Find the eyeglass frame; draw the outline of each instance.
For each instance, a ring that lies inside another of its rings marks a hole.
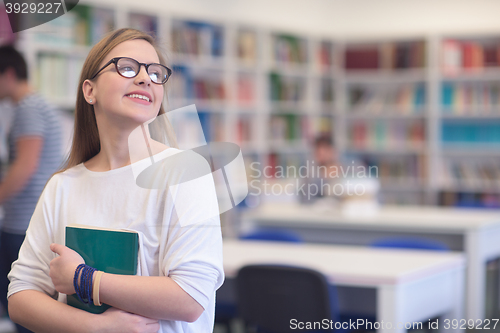
[[[149,66],[154,65],[159,65],[167,69],[167,76],[164,82],[157,83],[152,80],[150,81],[155,84],[162,85],[166,83],[172,74],[172,70],[168,67],[164,65],[157,63],[149,63],[151,64],[141,63],[133,58],[127,57],[116,57],[114,58],[113,58],[100,68],[90,79],[91,80],[92,80],[103,70],[112,63],[115,65],[116,70],[119,75],[125,78],[134,78],[138,76],[140,72],[141,66],[144,66],[149,77],[149,71],[148,73]],[[138,63],[139,64],[139,68],[137,72],[134,76],[130,77],[122,75],[120,72],[118,68],[118,61],[123,58],[132,60]]]

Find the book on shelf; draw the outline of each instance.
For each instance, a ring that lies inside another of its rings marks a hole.
[[[498,160],[490,158],[468,159],[464,158],[459,160],[447,159],[442,162],[441,181],[441,186],[445,188],[450,188],[458,190],[465,190],[488,191],[493,190],[500,191],[500,170]]]
[[[251,76],[247,75],[239,75],[237,83],[237,93],[238,101],[240,105],[249,105],[255,103],[255,78]]]
[[[378,47],[374,46],[365,46],[361,47],[355,47],[357,48],[350,47],[345,50],[344,59],[344,66],[346,70],[357,70],[376,69],[380,68],[379,51]]]
[[[226,97],[226,91],[223,79],[222,74],[217,72],[203,73],[193,73],[189,67],[174,65],[173,68],[174,75],[172,81],[172,89],[171,96],[177,99],[211,100],[220,101],[224,100]]]
[[[274,142],[281,143],[290,142],[294,142],[302,140],[309,140],[311,135],[310,130],[310,124],[307,117],[296,114],[272,114],[270,118],[270,125],[269,129],[270,133],[269,138]]]
[[[91,45],[95,44],[103,38],[105,34],[114,30],[116,26],[114,18],[114,14],[113,10],[109,9],[97,8],[93,8],[91,20],[90,31],[90,37]]]
[[[293,177],[294,175],[292,172],[288,173],[286,172],[287,168],[294,168],[289,170],[299,170],[300,166],[306,165],[306,160],[307,156],[300,153],[292,154],[272,152],[267,155],[267,162],[265,171],[266,178],[270,178],[281,179]]]
[[[223,119],[223,115],[219,113],[213,112],[207,112],[199,111],[198,115],[206,142],[210,142],[217,141],[219,142],[224,141],[224,135],[225,133]]]
[[[375,166],[378,174],[372,176],[379,176],[382,186],[387,185],[414,186],[423,184],[424,175],[423,168],[425,167],[422,163],[420,156],[413,155],[407,156],[384,156],[371,155],[361,158],[369,168]]]
[[[381,120],[361,120],[357,119],[349,124],[349,138],[350,146],[355,149],[382,149],[387,150],[395,148],[398,149],[422,149],[425,141],[425,127],[423,122],[417,119],[405,120],[393,119],[385,121]]]
[[[463,147],[467,147],[467,145],[473,145],[469,147],[478,147],[481,143],[486,150],[488,147],[493,148],[498,148],[500,145],[500,121],[496,120],[495,121],[489,120],[479,121],[481,120],[471,121],[457,121],[445,120],[441,126],[441,140],[443,144],[463,144]]]
[[[189,98],[201,100],[214,100],[219,101],[225,99],[225,93],[224,84],[221,78],[211,77],[213,78],[201,77],[196,77],[191,80],[192,84],[192,88],[188,93]]]
[[[270,93],[270,99],[273,101],[299,102],[305,100],[305,87],[303,78],[293,76],[283,75],[273,72],[269,73]]]
[[[252,133],[253,123],[252,119],[253,119],[252,115],[239,115],[237,120],[236,133],[236,138],[237,142],[242,143],[247,143],[251,141],[253,137]]]
[[[96,269],[107,273],[127,275],[134,275],[137,273],[138,255],[138,233],[134,231],[122,229],[110,229],[84,225],[73,224],[66,226],[66,240],[65,245],[80,254],[85,261],[86,264]],[[101,313],[108,309],[109,305],[96,306],[91,302],[87,304],[82,303],[75,294],[67,296],[67,304],[92,313]]]
[[[489,39],[484,40],[454,39],[448,38],[450,39],[444,39],[441,44],[441,67],[444,74],[449,75],[455,75],[461,72],[474,71],[480,70],[486,67],[496,67],[500,66],[500,40],[495,40]]]
[[[84,5],[79,6],[75,6],[71,12],[74,12],[76,15],[76,22],[74,30],[74,43],[78,45],[91,45],[91,18],[93,14],[92,7]],[[68,14],[62,15],[64,16]]]
[[[273,44],[274,48],[273,59],[276,63],[303,64],[306,64],[308,60],[307,53],[307,41],[302,38],[290,35],[281,34],[277,34],[273,36]]]
[[[322,41],[319,46],[317,54],[317,62],[319,66],[320,70],[326,71],[330,70],[333,66],[334,65],[333,46],[331,42],[327,41]]]
[[[309,118],[309,131],[311,132],[307,139],[310,139],[312,133],[316,137],[320,135],[326,135],[331,136],[333,132],[334,126],[334,118],[330,116],[320,116]]]
[[[441,93],[442,98],[441,102],[444,114],[463,115],[467,114],[472,115],[500,115],[500,82],[491,82],[456,83],[446,83],[442,84]]]
[[[45,46],[60,47],[65,48],[77,45],[89,46],[96,43],[108,32],[112,31],[115,27],[114,18],[114,12],[110,9],[98,8],[85,5],[78,5],[67,13],[43,24],[43,28],[35,27],[33,30],[35,42]]]
[[[147,33],[154,37],[158,36],[158,24],[156,16],[139,13],[129,13],[129,27],[137,29]]]
[[[453,191],[446,190],[439,193],[439,204],[443,206],[463,207],[474,208],[487,208],[496,209],[500,208],[500,194],[494,192],[477,190],[475,191],[465,190],[457,191],[453,190]]]
[[[373,114],[390,114],[395,113],[403,115],[409,115],[422,114],[426,104],[426,92],[424,84],[400,84],[396,86],[351,86],[348,91],[349,103],[350,112]]]
[[[36,84],[39,92],[48,99],[54,101],[68,101],[72,104],[76,103],[76,99],[78,80],[78,74],[83,66],[84,58],[79,56],[69,56],[55,52],[49,53],[39,53],[36,60],[38,65],[34,74],[36,78]]]
[[[223,28],[220,26],[203,22],[187,21],[175,21],[172,30],[172,48],[175,53],[180,54],[188,54],[194,56],[198,56],[219,57],[223,56],[224,46],[224,35]]]
[[[425,67],[426,59],[425,60],[426,55],[425,42],[421,41],[416,42],[409,42],[397,43],[395,49],[395,60],[393,64],[392,68],[396,69],[419,68]]]
[[[365,45],[348,45],[344,54],[344,68],[347,70],[361,70],[384,69],[395,70],[417,68],[424,68],[426,65],[426,45],[425,41],[409,41],[407,42],[381,43],[380,45],[367,44]]]
[[[329,78],[322,78],[320,81],[320,100],[324,103],[329,103],[333,102],[334,98],[334,87],[333,80]]]
[[[252,66],[256,64],[257,58],[257,36],[255,32],[246,30],[239,30],[237,37],[237,57],[241,63],[248,66]]]

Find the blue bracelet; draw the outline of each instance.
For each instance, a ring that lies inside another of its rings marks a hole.
[[[91,267],[86,265],[84,268],[84,273],[83,277],[84,279],[82,282],[84,289],[82,295],[83,300],[84,298],[85,303],[90,303],[91,301],[92,281],[93,274],[95,269]]]
[[[85,291],[86,291],[85,296],[87,303],[91,303],[91,297],[93,281],[93,276],[95,269],[89,266],[86,266],[87,271],[86,272]]]
[[[84,264],[80,264],[75,271],[74,282],[73,280],[75,292],[78,298],[82,303],[87,304],[91,303],[92,299],[92,295],[93,275],[96,270],[95,268],[89,266]],[[79,283],[77,282],[79,277]]]
[[[87,278],[88,268],[87,264],[83,269],[80,281],[81,295],[80,295],[84,303],[87,304],[88,302],[87,298],[86,300],[87,290],[86,292],[87,284]]]
[[[80,295],[80,288],[78,283],[78,279],[82,270],[86,265],[85,264],[82,264],[78,265],[75,271],[74,279],[73,281],[75,292],[81,302],[83,302],[83,301]]]

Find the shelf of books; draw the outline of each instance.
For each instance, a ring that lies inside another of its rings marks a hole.
[[[459,205],[487,207],[500,206],[500,172],[496,166],[500,160],[500,36],[458,36],[341,42],[329,37],[300,35],[230,22],[218,22],[169,16],[165,13],[137,12],[121,8],[78,4],[75,9],[57,19],[17,35],[5,34],[5,11],[0,7],[0,44],[14,41],[25,54],[32,74],[31,81],[43,95],[63,109],[71,111],[74,107],[79,73],[90,47],[106,33],[117,27],[128,26],[146,31],[160,38],[162,47],[167,49],[167,60],[174,73],[167,85],[167,111],[192,104],[196,105],[206,141],[235,141],[242,149],[248,174],[252,174],[251,164],[258,161],[261,172],[267,165],[274,171],[279,166],[300,166],[312,157],[312,141],[319,133],[331,135],[340,154],[378,168],[382,203]],[[191,133],[187,123],[177,134]]]
[[[113,9],[80,5],[66,14],[44,24],[30,29],[28,33],[20,33],[17,44],[25,55],[31,75],[30,80],[40,93],[61,109],[68,110],[73,110],[76,101],[77,85],[82,66],[91,46],[97,42],[104,34],[115,27],[115,15]]]
[[[346,43],[344,51],[343,67],[345,71],[344,90],[345,101],[342,110],[346,125],[346,144],[344,153],[361,161],[370,166],[376,166],[381,187],[380,199],[385,204],[423,204],[426,187],[428,138],[427,133],[427,120],[429,105],[427,93],[428,81],[426,74],[427,49],[425,40],[405,40],[358,43]]]
[[[500,89],[500,36],[480,36],[478,37],[451,37],[441,39],[440,64],[442,80],[440,90],[440,108],[441,124],[440,128],[441,158],[441,184],[439,197],[440,204],[471,207],[500,207],[500,190],[496,165],[499,161],[500,141]]]

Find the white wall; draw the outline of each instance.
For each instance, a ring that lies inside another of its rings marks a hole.
[[[106,3],[133,8],[137,10],[156,11],[164,14],[216,20],[226,22],[244,23],[293,32],[352,39],[357,38],[413,36],[444,34],[465,34],[500,33],[500,0],[79,0],[83,3],[105,4]]]

